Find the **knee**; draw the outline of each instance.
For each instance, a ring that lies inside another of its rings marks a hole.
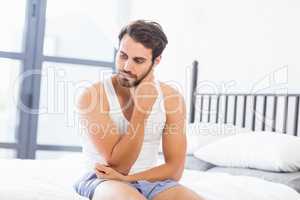
[[[99,194],[101,195],[95,195],[93,198],[93,200],[146,200],[146,199],[139,197],[135,196],[131,196],[127,194],[121,194],[116,191],[116,194],[103,195]]]
[[[145,198],[136,196],[137,195],[124,194],[118,193],[116,190],[116,194],[103,195],[99,194],[101,195],[95,195],[92,200],[148,200],[146,199]]]
[[[190,191],[185,193],[180,193],[172,200],[180,200],[184,199],[195,200],[205,200],[205,199],[199,196],[196,192]]]
[[[191,190],[186,188],[186,189],[181,192],[178,193],[173,200],[180,200],[184,199],[195,200],[205,200],[204,198],[200,196],[195,192]]]
[[[205,200],[205,199],[201,197],[195,192],[185,187],[179,186],[178,187],[174,187],[160,193],[156,196],[155,196],[153,200],[186,200],[184,199],[193,200]]]
[[[93,198],[93,200],[146,200],[136,189],[131,186],[121,182],[115,181],[106,181],[102,183],[96,188]]]

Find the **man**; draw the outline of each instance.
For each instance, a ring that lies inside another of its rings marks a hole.
[[[181,95],[171,87],[163,83],[158,82],[154,76],[153,70],[160,62],[162,53],[168,41],[160,25],[154,22],[139,20],[131,23],[124,27],[119,34],[119,47],[116,57],[116,64],[118,72],[102,82],[94,85],[86,90],[79,101],[80,116],[85,122],[87,135],[83,141],[83,149],[92,164],[93,168],[75,184],[76,191],[81,195],[94,200],[143,200],[147,199],[156,200],[203,200],[196,193],[181,185],[178,182],[182,175],[184,167],[186,149],[185,126],[185,104]],[[157,166],[156,159],[161,138],[162,138],[163,152],[165,163]]]

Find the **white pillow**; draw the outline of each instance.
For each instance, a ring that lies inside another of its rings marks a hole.
[[[233,125],[234,124],[214,123],[204,123],[200,122],[202,123],[197,123],[187,124],[186,128],[187,146],[187,154],[192,154],[199,148],[223,138],[237,134],[241,133],[250,132],[251,130],[245,128],[241,128]],[[160,144],[160,148],[159,152],[162,152],[162,147],[161,149],[162,144]]]
[[[263,170],[291,172],[300,170],[300,138],[293,136],[279,133],[269,132],[253,132],[251,133],[239,134],[225,138],[198,149],[194,154],[194,156],[205,161],[219,166],[232,167],[254,168]]]
[[[234,124],[214,123],[192,123],[194,124],[189,124],[187,127],[186,135],[187,139],[187,153],[191,154],[201,147],[202,147],[211,143],[227,137],[230,136],[242,133],[249,132],[250,132],[250,130],[245,128],[241,128],[233,125]]]

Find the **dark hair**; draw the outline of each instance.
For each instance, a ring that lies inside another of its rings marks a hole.
[[[128,34],[131,38],[137,42],[141,43],[144,47],[152,49],[152,62],[159,56],[161,55],[166,46],[168,42],[167,38],[165,34],[162,29],[161,25],[157,23],[152,21],[141,20],[137,20],[130,23],[122,28],[119,34],[119,41],[120,43],[122,39],[125,34]]]

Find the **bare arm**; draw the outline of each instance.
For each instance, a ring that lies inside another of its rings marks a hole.
[[[88,133],[99,154],[104,157],[108,165],[117,171],[123,174],[127,174],[139,155],[143,143],[144,133],[144,125],[149,113],[143,111],[150,109],[153,103],[155,98],[147,98],[147,101],[143,100],[139,100],[139,107],[135,106],[133,110],[132,116],[126,133],[122,135],[119,133],[116,125],[109,116],[109,108],[107,99],[102,83],[89,89],[82,97],[79,104],[81,113],[81,118],[84,119]]]
[[[113,147],[110,158],[108,160],[108,165],[119,171],[124,174],[128,174],[129,171],[131,167],[135,162],[140,152],[143,143],[144,137],[144,126],[146,118],[146,116],[137,109],[134,109],[131,119],[130,124],[129,122],[127,133],[124,134]]]
[[[165,104],[167,115],[167,119],[163,135],[163,151],[165,160],[165,164],[163,164],[145,171],[138,173],[126,176],[125,180],[128,181],[146,180],[151,181],[155,181],[168,179],[172,179],[178,181],[181,177],[183,172],[185,159],[186,147],[185,123],[186,117],[186,113],[185,104],[183,99],[181,95],[173,89],[168,86],[164,89],[165,97]]]

